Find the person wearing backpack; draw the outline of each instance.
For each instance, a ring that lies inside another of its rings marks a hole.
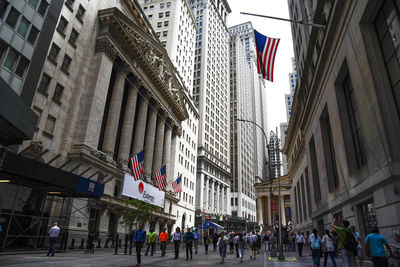
[[[334,218],[331,225],[336,231],[338,233],[339,239],[338,249],[339,249],[342,255],[344,267],[356,267],[355,258],[356,253],[357,255],[357,243],[355,238],[350,229],[348,228],[350,224],[348,220],[343,220],[342,225],[342,227],[338,226],[335,225],[336,219],[337,218]]]
[[[314,228],[309,238],[309,242],[312,254],[312,256],[314,267],[318,266],[319,267],[320,265],[320,260],[321,244],[322,242],[320,237],[319,237],[317,229]]]
[[[324,248],[324,267],[326,267],[327,266],[328,256],[329,255],[331,259],[333,266],[336,267],[335,254],[335,250],[333,238],[330,233],[329,230],[325,230],[325,234],[322,239],[322,243]]]
[[[267,253],[269,250],[269,232],[266,232],[263,236],[264,249]]]

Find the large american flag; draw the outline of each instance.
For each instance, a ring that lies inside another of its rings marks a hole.
[[[174,190],[174,194],[176,194],[180,192],[182,192],[182,175],[180,175],[177,179],[173,181],[172,186]]]
[[[254,30],[255,39],[256,43],[257,59],[257,67],[258,73],[262,75],[263,78],[273,82],[273,74],[275,58],[276,53],[280,40],[281,39],[270,38],[265,36]]]
[[[165,164],[162,168],[155,173],[155,177],[157,182],[157,186],[160,191],[164,190],[165,189],[167,185],[166,176],[166,168]]]
[[[143,150],[131,158],[130,157],[130,162],[134,179],[136,181],[142,178],[143,176],[143,168],[144,154],[144,150]]]

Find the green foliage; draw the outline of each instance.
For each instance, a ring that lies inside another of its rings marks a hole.
[[[133,199],[129,200],[120,200],[120,202],[124,204],[128,208],[122,209],[120,210],[119,214],[122,218],[121,224],[126,224],[128,225],[131,230],[135,222],[137,223],[139,222],[143,223],[150,220],[153,216],[153,211],[157,209],[160,209],[156,206],[136,199]]]

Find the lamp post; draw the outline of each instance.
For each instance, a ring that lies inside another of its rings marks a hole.
[[[264,136],[267,149],[268,157],[268,161],[265,163],[268,163],[268,176],[270,183],[270,203],[272,203],[272,182],[273,178],[271,174],[270,153],[270,149],[267,136],[262,127],[256,123],[250,120],[241,119],[237,118],[236,121],[248,122],[253,124],[259,128],[262,132]],[[270,208],[271,212],[270,211],[271,226],[272,228],[273,222],[273,215],[272,208]]]

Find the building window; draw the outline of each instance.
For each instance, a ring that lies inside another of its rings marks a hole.
[[[40,83],[39,82],[38,92],[46,96],[48,95],[47,92],[48,87],[51,80],[51,78],[47,75],[44,73],[43,73]]]
[[[171,6],[171,2],[167,2],[166,5],[167,9],[168,8]]]
[[[160,3],[160,9],[163,9],[165,5],[164,3]]]
[[[60,49],[57,45],[53,43],[48,56],[48,60],[55,65],[57,65],[56,60],[58,54],[60,50]]]
[[[80,23],[83,23],[83,17],[86,11],[83,7],[84,6],[80,5],[77,12],[76,17]]]
[[[39,6],[38,11],[39,14],[44,17],[46,13],[48,7],[48,3],[46,1],[42,0]]]
[[[68,21],[63,17],[61,17],[59,24],[57,28],[57,30],[63,38],[64,36],[65,38],[65,31],[68,24]]]
[[[72,13],[73,10],[73,5],[75,1],[76,0],[66,0],[65,4]]]
[[[166,37],[168,35],[168,31],[163,31],[163,37]]]
[[[159,37],[160,37],[160,32],[156,32],[156,36]]]
[[[62,102],[60,101],[62,93],[64,89],[64,87],[58,83],[57,82],[54,93],[52,100],[56,103],[60,104]]]
[[[12,72],[15,64],[18,58],[18,54],[17,53],[14,49],[10,49],[8,53],[7,57],[5,61],[4,66],[6,68],[10,71]]]
[[[69,39],[69,43],[75,48],[76,48],[76,41],[79,35],[79,33],[74,29],[72,29],[71,34]]]
[[[151,20],[152,20],[153,15],[151,13],[149,16],[148,14],[148,19]]]
[[[53,137],[54,127],[55,129],[56,118],[50,115],[48,115],[45,126],[43,133],[50,137]]]
[[[37,37],[39,33],[39,31],[36,27],[32,26],[29,34],[28,37],[27,41],[31,44],[34,45],[36,41]]]
[[[162,41],[163,48],[164,47],[166,47],[166,41]]]
[[[329,116],[327,106],[325,106],[320,118],[321,130],[325,160],[329,192],[333,191],[333,190],[339,186],[339,182],[336,164],[336,159],[331,128]]]
[[[164,26],[168,26],[169,25],[169,21],[165,21],[164,24]]]
[[[38,117],[37,122],[35,128],[37,129],[35,129],[36,131],[39,127],[39,124],[42,112],[43,111],[39,108],[35,106],[33,106],[32,109],[37,116]]]
[[[30,24],[28,20],[24,17],[23,16],[20,22],[18,27],[17,32],[21,37],[25,38],[27,32]]]
[[[158,22],[157,25],[158,28],[161,28],[162,26],[162,22]]]
[[[165,17],[169,17],[170,15],[170,11],[166,11],[165,13]]]
[[[28,0],[28,2],[35,10],[37,6],[37,5],[39,1],[40,0]]]
[[[65,73],[68,75],[69,75],[69,74],[68,70],[72,59],[67,55],[65,55],[60,69]]]
[[[151,11],[154,10],[154,6],[153,5],[149,7],[150,12]]]
[[[20,14],[15,8],[11,8],[11,9],[6,20],[6,22],[10,27],[14,29],[14,28],[16,24]]]
[[[9,4],[7,0],[0,0],[0,19],[2,19]]]
[[[309,143],[309,149],[311,165],[312,178],[313,182],[314,194],[314,199],[315,203],[318,203],[321,199],[320,185],[318,167],[316,151],[314,137],[313,135]]]
[[[161,13],[163,12],[159,13],[159,18],[163,18],[163,13]]]
[[[15,72],[16,75],[22,78],[24,77],[25,70],[26,70],[29,64],[29,61],[25,58],[21,56]]]
[[[343,82],[343,91],[346,105],[347,115],[347,119],[349,126],[351,134],[351,141],[349,140],[352,144],[352,149],[350,149],[352,153],[347,153],[354,157],[357,169],[361,168],[366,162],[365,153],[365,149],[364,144],[361,139],[361,126],[358,109],[355,100],[353,87],[351,81],[350,75],[348,73]]]
[[[374,24],[386,67],[391,85],[392,92],[398,114],[400,114],[400,66],[399,62],[400,58],[399,50],[400,42],[400,27],[399,12],[400,4],[396,3],[392,0],[385,0],[374,22]]]

